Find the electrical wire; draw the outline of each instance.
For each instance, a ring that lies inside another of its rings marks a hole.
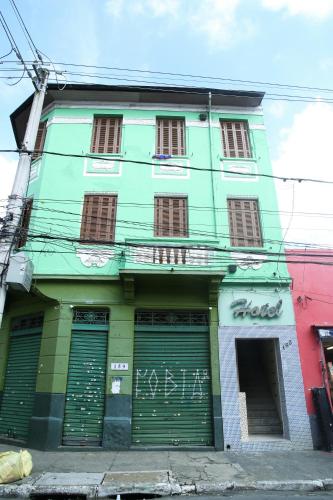
[[[0,12],[0,22],[3,28],[11,46],[18,60],[23,64],[24,72],[27,72],[28,76],[31,80],[33,84],[37,91],[37,86],[35,80],[32,75],[32,74],[29,69],[28,69],[14,38],[1,11]],[[25,79],[24,73],[23,73],[21,78],[15,83],[15,85],[19,83],[24,77]]]
[[[13,48],[11,48],[11,50],[6,54],[2,56],[0,56],[0,60],[5,58],[9,56],[13,51]]]
[[[82,68],[87,68],[116,71],[122,72],[125,71],[130,73],[149,74],[165,76],[173,76],[191,79],[197,79],[207,81],[214,80],[224,82],[230,82],[238,84],[240,83],[244,84],[264,86],[269,86],[301,90],[325,92],[333,92],[333,89],[313,86],[306,86],[291,84],[276,82],[262,81],[237,79],[215,76],[201,75],[195,74],[160,71],[146,70],[130,68],[126,68],[111,66],[104,66],[81,64],[65,62],[57,62],[59,61],[53,63],[55,64],[65,66],[77,67]]]
[[[24,35],[31,51],[35,59],[39,58],[38,51],[27,28],[21,15],[16,5],[15,0],[9,0],[11,4],[15,16],[18,21]],[[43,62],[41,59],[39,61]]]
[[[223,168],[223,172],[241,176],[252,177],[259,177],[280,180],[284,182],[288,181],[297,182],[307,182],[325,184],[333,184],[333,180],[329,180],[310,178],[304,178],[281,176],[271,174],[236,172],[229,170]],[[213,172],[221,173],[221,169],[210,169],[199,167],[187,166],[160,162],[156,163],[139,160],[133,160],[117,157],[117,162],[140,165],[157,166],[155,165],[177,168],[175,167],[188,169],[186,170],[201,171],[208,173]],[[30,154],[37,154],[41,155],[45,154],[53,156],[77,158],[87,158],[97,160],[110,161],[114,162],[114,158],[109,158],[92,154],[80,154],[68,153],[54,152],[42,150],[29,150],[25,151]],[[21,149],[1,149],[0,153],[20,153]]]

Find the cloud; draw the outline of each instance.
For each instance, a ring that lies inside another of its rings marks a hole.
[[[123,0],[106,0],[106,11],[112,16],[117,18],[126,13],[126,11],[138,15],[152,15],[153,17],[172,16],[176,16],[180,8],[180,0],[127,0],[127,3]]]
[[[251,19],[242,16],[237,12],[242,0],[202,0],[200,3],[196,13],[190,20],[192,28],[202,33],[206,38],[211,49],[226,49],[243,39],[252,37],[255,33],[255,27]]]
[[[316,178],[326,180],[333,180],[333,171],[331,163],[331,149],[332,137],[333,109],[330,105],[318,102],[306,106],[303,111],[295,115],[291,127],[283,132],[278,158],[273,163],[274,175],[303,178]],[[282,225],[285,229],[290,224],[286,239],[287,241],[302,242],[309,242],[314,245],[319,244],[324,244],[332,246],[333,234],[333,218],[326,215],[316,216],[295,214],[291,219],[291,214],[282,214],[283,211],[292,212],[293,187],[291,182],[276,181],[276,186],[278,194]],[[332,206],[332,185],[303,182],[294,184],[294,212],[329,214],[333,213]]]
[[[333,68],[333,58],[331,57],[327,57],[322,59],[319,61],[319,66],[320,70],[325,71],[331,71]]]
[[[241,5],[245,3],[245,0],[150,0],[107,0],[106,5],[107,12],[114,17],[118,17],[122,15],[137,15],[159,18],[164,17],[173,23],[168,25],[196,34],[201,34],[209,46],[213,50],[224,50],[244,39],[252,37],[256,32],[255,25],[251,19],[240,14],[238,10]]]
[[[266,112],[271,114],[272,115],[276,118],[282,118],[285,114],[287,109],[287,105],[285,102],[281,101],[274,101],[269,104],[269,105],[265,107]]]
[[[288,15],[294,16],[297,15],[302,15],[311,19],[315,19],[319,21],[323,21],[329,17],[333,14],[333,0],[262,0],[262,4],[264,8],[275,11],[281,11],[279,10],[287,11]]]
[[[153,16],[157,17],[167,15],[176,16],[180,8],[180,0],[146,0],[146,4],[147,8],[151,10]]]
[[[7,200],[11,192],[17,165],[17,160],[10,159],[4,155],[0,155],[1,182],[0,185],[0,216],[4,214],[6,202],[3,200]]]
[[[106,4],[105,5],[107,13],[114,17],[118,18],[123,12],[125,6],[123,0],[107,0]]]

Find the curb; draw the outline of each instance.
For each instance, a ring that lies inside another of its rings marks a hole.
[[[170,474],[168,482],[158,483],[147,483],[139,485],[134,483],[118,488],[114,486],[100,484],[82,485],[67,485],[43,486],[35,484],[42,476],[32,479],[30,477],[28,482],[17,484],[0,485],[0,497],[24,498],[28,498],[32,495],[67,495],[71,496],[82,495],[88,499],[105,498],[111,495],[120,494],[147,494],[161,496],[198,494],[216,494],[246,491],[271,491],[302,492],[333,491],[333,478],[310,480],[255,481],[230,481],[211,483],[213,482],[193,482],[193,484],[178,484]]]

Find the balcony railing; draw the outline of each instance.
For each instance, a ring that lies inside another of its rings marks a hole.
[[[135,264],[148,264],[171,265],[179,265],[184,266],[188,265],[195,266],[207,266],[211,263],[212,252],[209,248],[202,246],[194,246],[190,248],[182,248],[166,245],[167,246],[149,246],[131,247],[131,256]]]

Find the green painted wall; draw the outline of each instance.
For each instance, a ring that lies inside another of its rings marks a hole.
[[[274,184],[270,178],[232,178],[219,172],[213,174],[216,209],[217,234],[215,234],[209,148],[209,133],[207,127],[192,126],[191,122],[200,123],[198,117],[200,111],[165,111],[123,108],[115,111],[111,108],[54,108],[42,118],[51,121],[47,129],[45,150],[84,154],[90,152],[92,123],[58,123],[51,120],[64,118],[93,119],[94,114],[111,114],[122,115],[124,119],[121,155],[107,155],[114,158],[116,176],[112,176],[103,171],[92,173],[92,160],[78,158],[44,156],[40,162],[39,178],[31,183],[29,192],[34,196],[35,203],[30,228],[35,234],[46,233],[56,236],[79,237],[84,192],[105,192],[118,194],[116,241],[123,242],[153,243],[159,240],[184,244],[207,244],[220,247],[221,252],[215,254],[209,266],[205,266],[205,270],[226,270],[227,264],[234,261],[228,252],[230,248],[227,212],[227,196],[253,196],[259,198],[263,238],[267,240],[263,249],[256,249],[261,252],[280,252],[280,247],[276,241],[282,240]],[[87,249],[86,245],[61,241],[30,241],[26,244],[34,261],[36,276],[87,276],[96,277],[117,276],[120,269],[138,269],[147,270],[171,267],[154,264],[135,264],[130,250],[115,246],[112,258],[102,267],[85,267],[74,251]],[[152,176],[152,167],[135,164],[117,164],[117,158],[138,160],[151,162],[155,149],[155,126],[126,124],[126,119],[155,121],[157,116],[177,116],[186,118],[186,154],[184,158],[194,167],[207,168],[205,172],[190,170],[188,178],[157,178]],[[190,238],[185,239],[161,239],[153,237],[154,209],[154,195],[159,193],[188,194]],[[217,125],[219,119],[244,119],[249,121],[252,150],[258,173],[272,174],[262,116],[258,114],[248,114],[244,113],[212,113],[212,121]],[[276,263],[265,263],[260,271],[238,269],[236,273],[227,276],[226,283],[246,280],[260,282],[285,280],[288,276],[284,264],[279,264],[279,274],[276,274]],[[213,168],[220,169],[222,156],[221,130],[215,125],[212,129],[212,148]],[[233,159],[231,164],[240,164],[243,160]],[[100,246],[89,246],[88,248],[104,248]],[[206,207],[201,211],[197,207]]]
[[[135,288],[136,293],[134,303],[130,305],[124,303],[122,287],[120,282],[106,282],[90,281],[88,292],[86,282],[80,281],[62,281],[58,282],[41,280],[36,283],[36,287],[42,295],[58,302],[45,309],[44,321],[40,359],[36,391],[42,393],[66,393],[68,363],[69,357],[72,322],[72,311],[74,307],[87,308],[91,309],[105,307],[110,310],[110,317],[107,370],[107,394],[112,394],[112,383],[113,377],[122,378],[120,395],[132,395],[132,380],[133,374],[132,367],[134,343],[134,323],[135,309],[143,308],[148,309],[174,308],[181,309],[203,309],[208,310],[208,285],[201,276],[199,281],[189,279],[151,278],[146,277],[137,281]],[[219,381],[218,336],[217,307],[210,308],[211,323],[210,330],[213,395],[219,395]],[[128,363],[128,371],[111,370],[112,362],[123,362]]]

